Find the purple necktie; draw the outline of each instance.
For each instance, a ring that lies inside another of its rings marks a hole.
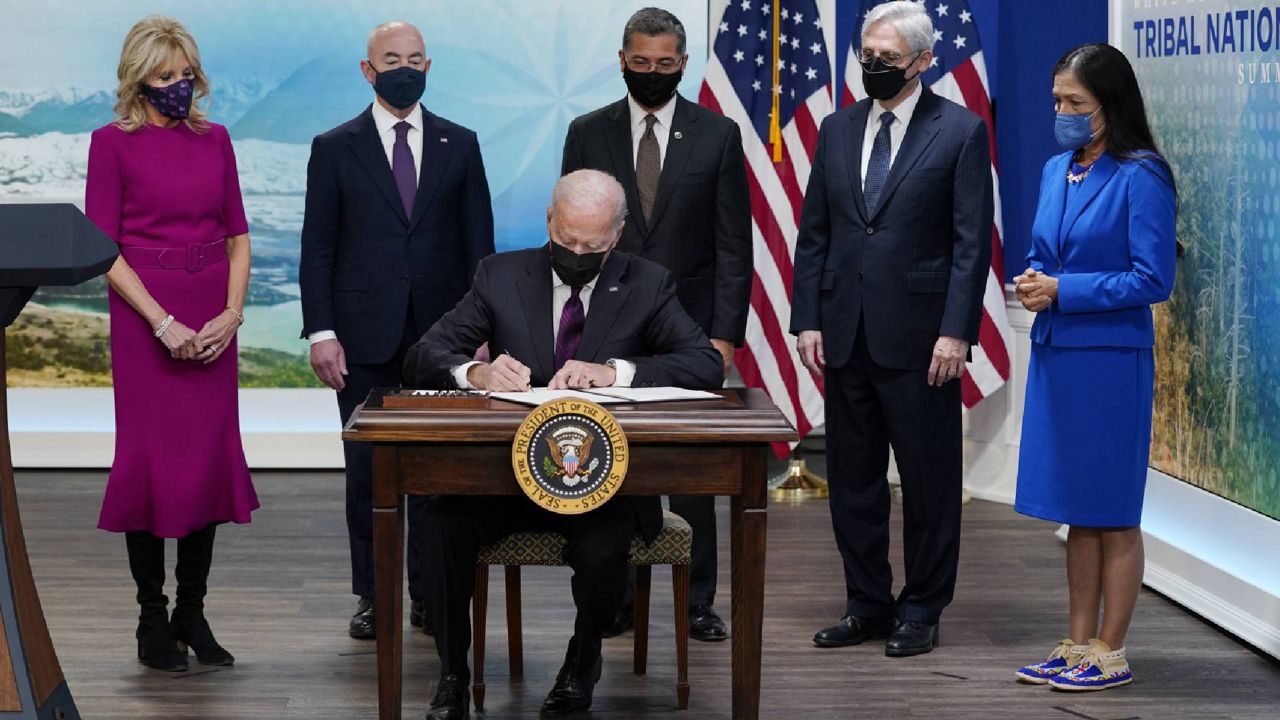
[[[407,218],[412,216],[417,188],[417,173],[415,172],[414,159],[407,141],[407,135],[412,126],[408,122],[400,121],[394,127],[396,137],[392,154],[392,171]]]
[[[565,304],[561,314],[560,323],[555,345],[555,371],[559,371],[569,359],[573,359],[581,340],[582,331],[585,320],[584,308],[580,298],[581,287],[573,287],[571,295]]]

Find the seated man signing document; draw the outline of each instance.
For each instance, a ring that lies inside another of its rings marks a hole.
[[[722,361],[704,333],[679,305],[672,276],[658,264],[614,250],[623,230],[627,204],[622,186],[607,173],[583,169],[559,179],[547,215],[548,245],[537,248],[493,255],[481,261],[469,293],[406,353],[404,381],[414,387],[520,391],[535,386],[578,388],[621,386],[675,386],[692,389],[716,389],[722,382]],[[623,600],[629,544],[637,532],[650,542],[662,528],[661,510],[658,497],[619,497],[583,515],[554,515],[522,497],[486,498],[457,496],[437,498],[430,506],[425,526],[424,558],[429,610],[433,615],[442,678],[426,718],[430,720],[456,720],[470,716],[468,655],[471,637],[469,614],[478,549],[514,532],[553,529],[567,537],[566,560],[573,570],[572,595],[577,611],[574,636],[569,641],[564,664],[541,710],[545,716],[565,715],[589,709],[601,668],[601,631],[612,621]],[[493,363],[472,362],[476,349],[488,342]]]

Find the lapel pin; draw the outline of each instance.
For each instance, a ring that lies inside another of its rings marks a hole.
[[[441,137],[440,140],[441,143],[448,143],[448,138],[446,137]]]
[[[675,139],[679,140],[683,138],[683,134],[679,131],[675,131],[673,134]]]
[[[609,292],[616,292],[618,291],[618,287],[616,286],[610,286],[609,288]]]

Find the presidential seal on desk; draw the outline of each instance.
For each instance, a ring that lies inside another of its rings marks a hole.
[[[552,400],[535,408],[519,427],[512,446],[512,466],[520,487],[529,498],[547,510],[562,514],[581,514],[598,508],[616,494],[625,477],[629,457],[626,437],[614,416],[598,404],[580,399]]]

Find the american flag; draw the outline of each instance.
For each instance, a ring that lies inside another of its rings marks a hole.
[[[934,25],[934,61],[922,80],[934,92],[967,108],[984,119],[988,130],[995,204],[991,262],[983,303],[984,309],[978,344],[972,348],[973,360],[967,366],[968,371],[962,379],[962,398],[966,407],[972,407],[1005,384],[1010,374],[1010,351],[1012,335],[1005,306],[1001,216],[994,129],[987,72],[976,25],[966,0],[913,0],[928,10]],[[862,18],[882,0],[863,0],[845,64],[845,83],[841,105],[846,105],[864,97],[861,68],[853,51],[858,47]]]
[[[701,104],[736,121],[742,130],[753,217],[754,277],[745,346],[735,354],[737,367],[748,387],[762,387],[803,436],[823,422],[822,382],[803,367],[788,331],[791,308],[794,252],[804,191],[807,186],[821,120],[833,111],[832,61],[823,37],[822,23],[815,0],[730,0],[716,27],[716,37],[699,98]],[[784,445],[775,448],[781,456],[790,449]]]

